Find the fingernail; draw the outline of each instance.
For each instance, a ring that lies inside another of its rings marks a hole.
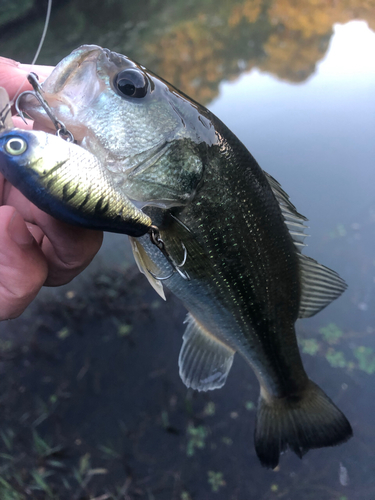
[[[18,212],[14,212],[8,227],[8,233],[10,237],[16,244],[21,245],[30,245],[33,243],[34,239],[32,235],[27,228],[24,220]]]

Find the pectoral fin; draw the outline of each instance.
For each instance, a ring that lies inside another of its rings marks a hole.
[[[144,249],[137,239],[138,238],[129,237],[131,244],[133,252],[134,257],[140,272],[144,274],[153,288],[160,296],[164,300],[166,300],[162,283],[159,280],[155,279],[149,271],[155,272],[156,274],[159,272],[152,260],[148,256]]]
[[[201,391],[205,391],[220,388],[224,385],[228,374],[232,365],[235,351],[216,338],[199,324],[191,314],[188,314],[186,321],[188,325],[183,336],[183,343],[179,357],[179,372],[182,380],[186,386]]]

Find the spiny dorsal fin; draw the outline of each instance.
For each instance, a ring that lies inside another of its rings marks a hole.
[[[297,211],[295,206],[291,202],[288,195],[282,188],[280,184],[268,173],[264,173],[279,204],[283,217],[299,253],[300,263],[301,283],[302,287],[299,314],[299,318],[304,318],[309,317],[315,314],[341,295],[347,287],[346,283],[337,273],[315,261],[315,260],[301,254],[301,247],[306,246],[303,241],[309,235],[304,234],[304,230],[307,226],[302,222],[308,220]]]
[[[153,288],[160,296],[164,300],[166,300],[163,287],[161,281],[156,279],[150,274],[149,270],[153,271],[158,272],[153,262],[148,256],[143,247],[139,242],[137,238],[129,237],[134,257],[140,272],[144,274]]]
[[[185,321],[188,325],[183,336],[183,343],[179,357],[179,370],[180,376],[185,385],[199,391],[205,391],[220,388],[224,385],[228,374],[232,365],[235,351],[219,340],[201,326],[190,313]]]
[[[318,312],[342,294],[347,287],[345,281],[334,271],[320,264],[313,259],[302,254],[298,254],[300,265],[301,284],[302,286],[299,313],[299,318],[304,318],[312,316]]]
[[[264,172],[267,179],[279,205],[286,224],[296,246],[299,252],[304,245],[304,240],[308,235],[304,233],[304,229],[308,227],[302,222],[307,220],[307,218],[300,214],[291,202],[287,193],[282,188],[276,179],[266,172]]]

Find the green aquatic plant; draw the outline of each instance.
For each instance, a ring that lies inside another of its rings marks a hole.
[[[330,232],[330,237],[333,239],[341,237],[345,237],[347,235],[347,231],[344,225],[345,224],[339,223],[334,230]]]
[[[215,472],[210,470],[209,472],[208,470],[208,481],[211,486],[212,491],[214,492],[218,492],[221,487],[225,486],[225,482],[223,478],[223,473],[221,472]]]
[[[343,331],[334,323],[330,323],[326,326],[320,328],[319,331],[322,335],[325,341],[329,343],[330,344],[337,344],[339,340],[343,335]]]
[[[80,475],[84,475],[90,468],[90,459],[91,457],[89,453],[87,453],[80,457],[79,464],[79,471]]]
[[[45,499],[51,499],[55,498],[50,487],[47,483],[45,479],[49,476],[53,474],[53,472],[51,471],[45,471],[38,469],[39,470],[35,470],[31,471],[31,475],[34,480],[34,484],[29,488],[32,489],[39,490],[43,491],[46,495]]]
[[[316,355],[319,350],[320,346],[320,345],[317,340],[313,338],[308,338],[310,339],[302,339],[301,338],[300,343],[302,350],[302,352],[313,356]]]
[[[45,459],[54,455],[57,453],[62,451],[64,447],[61,445],[52,446],[45,440],[39,435],[35,429],[33,429],[32,434],[33,443],[33,447],[34,451],[39,458],[40,459]]]
[[[55,394],[51,394],[49,398],[49,403],[52,405],[56,404],[58,401],[58,396]]]
[[[161,413],[161,419],[163,428],[168,429],[170,427],[169,416],[167,411],[163,410]]]
[[[118,337],[123,337],[128,336],[131,332],[133,328],[133,326],[128,324],[119,324],[117,329],[117,333]]]
[[[375,354],[373,349],[369,347],[363,346],[359,346],[354,349],[354,355],[358,361],[358,368],[363,371],[370,375],[375,373]]]
[[[11,429],[6,429],[8,430],[4,430],[0,431],[0,435],[7,449],[7,450],[11,452],[13,448],[13,444],[15,435],[13,430]]]
[[[251,401],[246,401],[244,407],[245,405],[246,410],[251,411],[255,410],[255,404]]]
[[[4,340],[0,339],[0,353],[5,353],[11,351],[13,347],[13,342],[10,340]]]
[[[348,364],[342,351],[337,351],[332,348],[329,348],[326,353],[325,357],[332,367],[339,368],[343,368],[347,367]]]
[[[225,445],[230,446],[233,444],[233,440],[230,437],[224,436],[221,440]]]
[[[203,426],[194,427],[194,425],[189,425],[187,431],[189,438],[187,445],[186,452],[187,456],[193,456],[195,452],[195,448],[201,449],[205,447],[205,440],[208,434],[207,429]]]
[[[0,498],[3,500],[24,500],[27,498],[16,490],[15,490],[11,484],[2,477],[0,475]]]
[[[57,337],[62,340],[63,340],[68,337],[71,333],[71,331],[66,327],[65,327],[61,329],[57,332]]]
[[[215,403],[213,402],[208,402],[205,406],[203,411],[206,416],[212,416],[214,415],[216,410]]]
[[[121,457],[121,453],[119,453],[111,443],[107,445],[99,445],[98,448],[103,454],[103,458],[104,458],[108,460],[113,459],[120,459]]]

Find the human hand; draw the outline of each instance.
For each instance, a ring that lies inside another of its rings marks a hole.
[[[68,283],[88,265],[101,246],[102,240],[102,232],[70,226],[49,216],[30,202],[0,174],[0,320],[14,318],[20,315],[35,297],[43,285],[56,286]],[[26,77],[30,71],[36,72],[42,82],[54,68],[46,66],[33,66],[20,64],[12,60],[0,57],[0,85],[6,89],[11,100],[17,92],[31,89]],[[14,117],[15,126],[22,128],[32,128],[32,122],[25,126],[20,118]],[[25,83],[20,91],[21,82]]]

